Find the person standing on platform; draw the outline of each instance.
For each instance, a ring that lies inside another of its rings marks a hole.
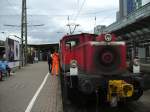
[[[53,54],[52,55],[52,75],[58,75],[59,71],[59,55],[56,50],[55,50]]]
[[[49,73],[51,73],[52,67],[52,62],[51,53],[50,50],[47,56],[48,65]]]

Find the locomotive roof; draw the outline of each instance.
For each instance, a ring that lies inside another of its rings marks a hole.
[[[65,35],[61,40],[68,38],[73,38],[77,36],[84,35],[88,35],[95,36],[95,37],[99,35],[87,33],[81,33],[79,34],[75,34],[69,35]]]

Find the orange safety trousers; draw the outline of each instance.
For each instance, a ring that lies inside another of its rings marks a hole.
[[[52,75],[58,75],[59,71],[59,65],[58,54],[56,53],[57,54],[53,54],[52,59],[53,60],[52,63]]]
[[[59,72],[59,62],[52,62],[52,75],[56,74],[57,76]]]

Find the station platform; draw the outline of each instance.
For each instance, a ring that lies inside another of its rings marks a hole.
[[[140,71],[146,73],[150,73],[150,63],[140,63]],[[129,65],[129,60],[127,63],[128,67]]]
[[[48,67],[47,62],[38,62],[40,63],[31,64],[24,67],[17,71],[10,77],[5,80],[0,82],[0,112],[63,112],[62,99],[61,94],[61,90],[59,78],[58,76],[50,76],[52,75],[48,73]]]
[[[148,63],[149,64],[143,63],[141,63],[141,71],[143,72],[150,73],[150,64]]]

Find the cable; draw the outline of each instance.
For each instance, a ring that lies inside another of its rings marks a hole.
[[[6,0],[9,5],[13,7],[15,6],[8,0]]]
[[[82,3],[81,7],[80,8],[77,13],[77,14],[74,19],[74,21],[76,21],[81,12],[81,10],[82,10],[84,5],[86,1],[87,0],[84,0]]]
[[[19,11],[15,8],[14,7],[14,5],[8,0],[6,0],[9,5],[14,9],[15,9],[17,14],[21,15],[20,14],[22,13],[17,13]]]
[[[107,10],[107,12],[110,11],[108,12],[115,11],[113,10],[118,8],[113,8],[111,9],[107,9],[94,12],[85,13],[79,14],[82,15],[95,15],[103,13],[106,13]]]
[[[85,0],[83,1],[81,6],[77,12],[77,13],[74,18],[73,20],[74,22],[75,23],[78,17],[79,16],[82,9],[86,1],[87,0]],[[75,31],[77,26],[80,26],[77,24],[73,24],[74,28],[72,32],[71,29],[71,25],[73,25],[69,23],[69,19],[70,20],[68,15],[68,22],[67,26],[69,27],[70,34],[73,34]],[[78,7],[79,5],[79,0],[77,1]],[[73,14],[72,13],[72,15],[73,15]]]
[[[71,17],[72,15],[73,14],[68,15],[70,14],[55,14],[47,15],[43,14],[39,15],[35,14],[36,15],[29,15],[28,13],[28,16],[29,18],[35,16],[41,16],[54,17],[69,17],[67,16]],[[110,12],[114,11],[114,9],[117,9],[115,8],[113,9],[106,10],[102,10],[95,12],[83,13],[79,15],[81,16],[85,16],[94,15],[95,16],[101,14],[106,12],[104,11],[109,11]],[[7,13],[6,15],[2,14],[4,15],[0,15],[1,16],[7,16]],[[16,15],[20,15],[21,14],[16,14]],[[11,16],[10,13],[9,16]],[[14,16],[15,16],[15,15],[11,15]]]

